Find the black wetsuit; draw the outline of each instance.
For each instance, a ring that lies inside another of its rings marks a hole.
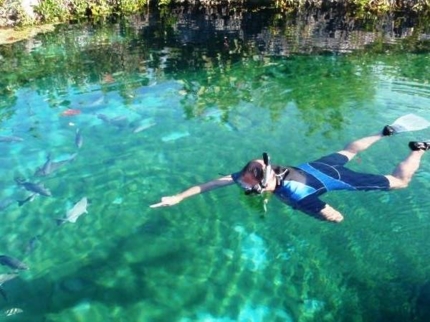
[[[340,190],[359,190],[363,191],[372,190],[389,190],[389,181],[385,176],[366,173],[360,173],[351,170],[343,166],[350,160],[345,156],[338,153],[333,153],[312,162],[302,164],[296,167],[284,167],[287,171],[280,183],[275,189],[274,194],[285,203],[299,210],[322,219],[318,214],[327,204],[318,198],[327,191]],[[236,182],[239,174],[239,173],[231,175]]]

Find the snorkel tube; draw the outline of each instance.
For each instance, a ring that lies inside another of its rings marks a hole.
[[[269,155],[265,152],[263,154],[263,159],[265,166],[264,170],[263,171],[264,174],[263,179],[261,182],[261,184],[262,188],[266,188],[270,179],[272,176],[273,171],[271,166],[270,159]]]

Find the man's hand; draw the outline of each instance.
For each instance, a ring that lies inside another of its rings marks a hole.
[[[341,222],[343,219],[343,217],[341,213],[335,209],[328,205],[326,205],[320,212],[320,214],[325,220],[335,222]]]
[[[167,197],[162,197],[161,202],[154,204],[150,205],[151,208],[155,208],[165,206],[171,206],[177,204],[183,200],[183,198],[178,196],[165,196]]]

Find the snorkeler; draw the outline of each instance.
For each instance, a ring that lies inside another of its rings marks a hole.
[[[163,197],[160,202],[149,206],[153,208],[164,206],[172,206],[191,196],[236,183],[248,194],[260,194],[264,192],[274,193],[280,200],[292,207],[316,218],[333,222],[339,222],[343,220],[343,214],[318,198],[327,191],[340,190],[362,191],[377,190],[385,191],[404,188],[408,186],[413,176],[419,167],[421,159],[425,152],[430,149],[430,142],[409,142],[410,154],[401,162],[397,166],[391,174],[383,175],[356,172],[346,168],[345,164],[351,160],[359,153],[365,150],[385,136],[390,136],[394,134],[409,130],[416,130],[387,125],[382,132],[349,143],[344,149],[308,163],[304,163],[296,167],[288,166],[271,165],[270,158],[267,153],[263,153],[263,158],[249,161],[241,171],[216,179],[206,183],[194,186],[176,195]]]

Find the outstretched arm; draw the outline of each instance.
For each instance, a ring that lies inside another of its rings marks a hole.
[[[164,206],[171,206],[179,203],[184,199],[195,195],[201,193],[215,189],[221,187],[233,184],[234,182],[231,176],[232,175],[228,175],[208,182],[203,184],[194,186],[182,192],[172,196],[168,196],[162,197],[161,202],[154,204],[150,205],[151,208],[154,208]]]

